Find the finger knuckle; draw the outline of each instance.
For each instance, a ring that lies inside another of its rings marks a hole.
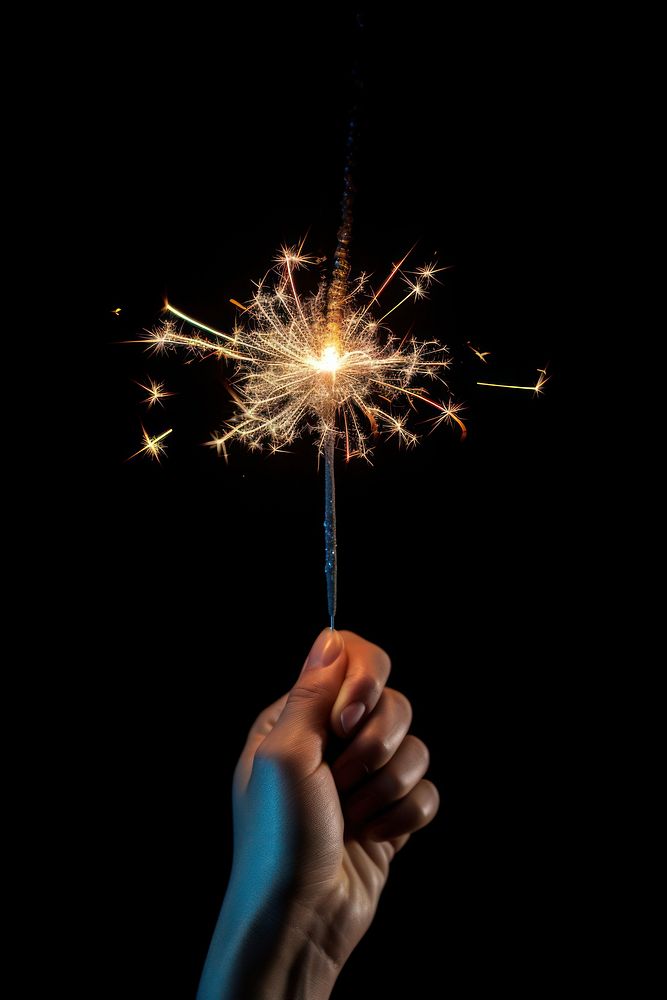
[[[432,809],[430,800],[425,800],[419,802],[418,808],[418,812],[419,820],[423,822],[429,819],[432,813]]]
[[[378,646],[376,646],[375,651],[378,667],[384,676],[388,677],[392,668],[391,658],[385,650]]]
[[[269,731],[271,714],[269,708],[268,708],[261,711],[252,724],[251,730],[260,733],[264,733]]]
[[[435,785],[429,781],[422,781],[422,794],[419,800],[419,806],[421,818],[428,821],[434,817],[438,810],[440,801],[439,793]]]
[[[428,748],[424,742],[416,736],[409,734],[405,741],[409,749],[410,758],[414,763],[422,768],[424,774],[430,764],[430,753]]]
[[[401,718],[409,724],[412,720],[413,714],[412,706],[408,698],[400,691],[393,689],[386,689],[393,701],[395,710]]]
[[[363,658],[373,662],[376,670],[386,678],[390,673],[392,665],[390,656],[383,648],[378,645],[363,638],[355,633],[344,631],[341,633],[350,645],[356,644]]]
[[[412,785],[409,774],[404,771],[390,771],[387,775],[387,790],[391,798],[398,798],[402,797],[410,791]]]
[[[356,697],[368,705],[375,705],[379,701],[384,687],[384,683],[378,676],[366,676],[361,678],[358,684],[358,692]]]
[[[370,743],[365,759],[367,764],[371,770],[376,770],[383,766],[390,758],[393,752],[393,744],[389,736],[380,736]]]

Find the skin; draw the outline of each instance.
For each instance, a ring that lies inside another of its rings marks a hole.
[[[230,881],[202,976],[197,1000],[327,1000],[341,968],[370,925],[394,858],[414,833],[428,824],[436,814],[440,800],[435,786],[424,778],[430,758],[423,742],[409,733],[413,710],[404,695],[386,686],[391,664],[383,650],[353,633],[325,631],[318,638],[292,691],[260,713],[250,731],[234,776],[234,861]],[[351,727],[350,712],[340,719],[348,705],[364,705],[364,715]]]

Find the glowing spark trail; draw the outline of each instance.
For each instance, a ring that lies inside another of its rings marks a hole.
[[[218,337],[228,340],[233,341],[234,338],[226,334],[211,327],[207,326],[195,319],[180,311],[174,307],[167,301],[165,301],[165,310],[185,321]]]
[[[543,386],[550,380],[546,369],[537,369],[539,376],[535,385],[527,386],[514,385],[483,382],[477,382],[478,385],[490,387],[497,387],[521,390],[532,391],[537,395],[543,394]]]

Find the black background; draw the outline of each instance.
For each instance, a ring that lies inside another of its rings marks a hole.
[[[468,440],[443,427],[408,453],[380,442],[370,465],[358,461],[338,466],[340,627],[357,631],[388,649],[394,664],[392,680],[414,703],[414,731],[428,742],[443,806],[437,819],[397,860],[373,927],[342,975],[335,995],[399,997],[412,976],[419,996],[438,988],[460,997],[500,984],[531,996],[546,979],[553,983],[572,942],[558,915],[569,891],[573,804],[563,810],[576,716],[565,641],[569,607],[560,580],[565,520],[577,489],[567,473],[569,342],[568,262],[579,252],[571,209],[582,113],[576,35],[571,24],[444,10],[439,24],[419,9],[395,15],[368,14],[364,28],[353,267],[380,276],[416,241],[415,264],[434,258],[450,266],[429,301],[396,313],[395,331],[441,338],[454,353],[449,387],[467,407]],[[322,482],[312,441],[297,442],[290,454],[267,457],[233,449],[227,465],[201,444],[230,412],[219,364],[153,358],[127,342],[156,321],[165,294],[187,312],[223,328],[235,317],[229,298],[245,299],[280,245],[308,234],[309,251],[331,258],[338,218],[355,19],[345,11],[248,11],[217,18],[193,15],[141,30],[127,18],[113,23],[84,60],[96,103],[80,174],[94,187],[87,224],[93,297],[87,333],[101,351],[103,412],[95,415],[103,473],[98,502],[102,665],[91,684],[88,740],[97,775],[87,790],[89,838],[113,844],[95,871],[105,897],[120,906],[109,974],[136,995],[192,996],[224,889],[230,857],[230,777],[246,731],[257,712],[291,685],[316,633],[326,624],[322,545]],[[164,463],[124,459],[139,447],[141,419],[154,432],[173,426]],[[134,379],[161,377],[176,395],[146,416]],[[552,377],[543,395],[477,387],[478,378],[529,384],[547,362]],[[484,366],[465,345],[493,352]]]

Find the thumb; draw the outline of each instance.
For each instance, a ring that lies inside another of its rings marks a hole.
[[[330,715],[346,674],[347,656],[342,635],[337,631],[327,628],[315,640],[297,681],[289,693],[285,706],[271,732],[263,742],[262,753],[287,759],[299,768],[300,773],[311,774],[322,762],[328,732]]]

